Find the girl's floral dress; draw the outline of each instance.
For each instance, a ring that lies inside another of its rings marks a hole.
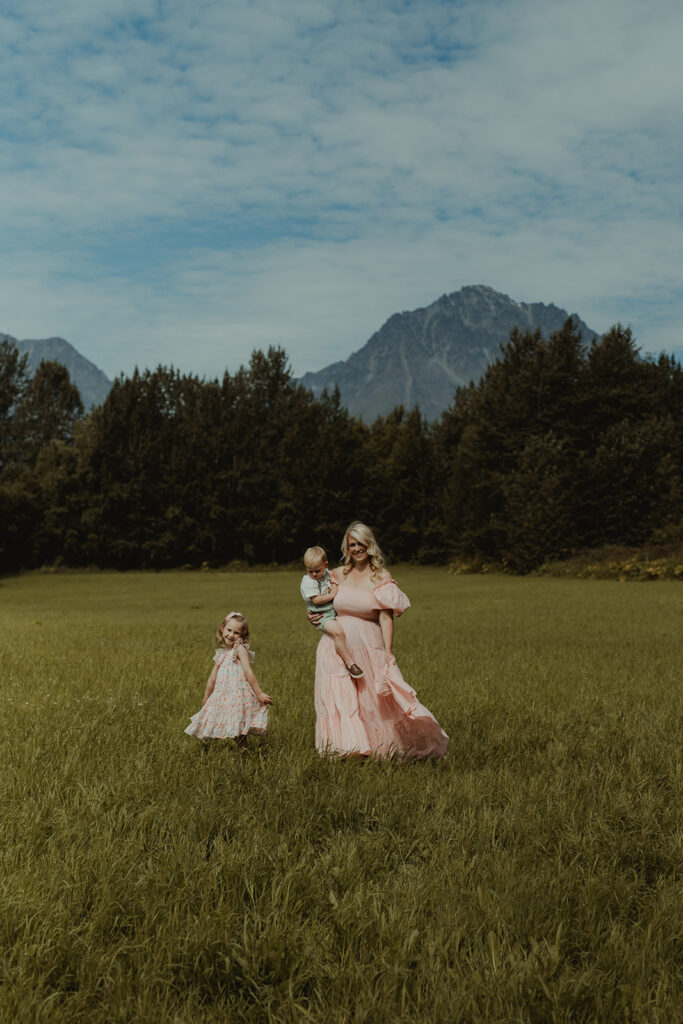
[[[199,712],[193,716],[185,732],[200,739],[216,738],[220,739],[233,738],[251,733],[263,734],[267,727],[267,706],[260,704],[247,680],[238,658],[236,645],[230,650],[218,649],[213,660],[219,666],[213,692]],[[249,651],[250,659],[253,660],[253,653]]]

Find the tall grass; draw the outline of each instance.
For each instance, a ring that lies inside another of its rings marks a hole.
[[[348,762],[318,757],[313,748],[313,676],[316,633],[304,621],[295,573],[22,576],[0,581],[1,786],[0,1020],[9,1024],[68,1022],[326,1022],[633,1022],[672,1024],[679,1012],[681,818],[680,688],[682,591],[676,583],[627,588],[611,582],[495,577],[454,577],[440,570],[406,569],[399,576],[414,606],[397,625],[397,656],[406,677],[452,738],[447,759],[440,763]],[[258,677],[275,702],[267,737],[252,740],[246,757],[229,744],[206,747],[182,734],[210,672],[214,628],[228,608],[249,616]]]

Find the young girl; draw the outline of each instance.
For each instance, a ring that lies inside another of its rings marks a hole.
[[[215,739],[235,738],[239,746],[245,746],[248,733],[263,734],[267,726],[267,705],[273,704],[271,697],[262,691],[251,667],[253,653],[248,648],[249,630],[246,618],[240,612],[229,612],[216,630],[216,639],[219,646],[214,658],[215,665],[207,682],[201,710],[193,716],[185,732],[200,739]]]

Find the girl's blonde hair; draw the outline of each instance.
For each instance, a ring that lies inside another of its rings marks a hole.
[[[216,642],[219,647],[227,647],[222,634],[223,629],[229,621],[233,619],[238,621],[241,625],[241,638],[246,647],[249,643],[249,626],[246,618],[241,612],[231,611],[225,617],[217,628],[216,633]]]
[[[349,537],[366,547],[370,563],[372,577],[380,577],[384,564],[384,556],[371,529],[361,521],[353,521],[345,532],[341,547],[343,556],[342,563],[344,576],[351,571],[353,564],[349,549]]]

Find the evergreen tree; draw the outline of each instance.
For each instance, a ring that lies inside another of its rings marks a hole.
[[[618,324],[590,347],[586,363],[584,388],[585,398],[582,425],[586,455],[582,467],[580,501],[577,516],[577,529],[583,545],[591,546],[607,543],[641,543],[656,525],[671,517],[681,476],[683,457],[683,378],[680,368],[672,358],[664,356],[656,362],[641,357],[630,330]]]
[[[0,474],[8,462],[15,461],[17,445],[15,415],[17,407],[22,401],[29,382],[28,358],[26,354],[21,355],[14,344],[5,339],[0,342]]]
[[[440,481],[438,477],[436,447],[433,431],[416,408],[408,413],[400,406],[385,417],[378,418],[371,426],[368,444],[368,463],[362,515],[375,527],[388,556],[393,560],[441,561],[444,557],[443,528],[439,513]]]
[[[208,492],[217,469],[220,440],[218,430],[218,383],[206,383],[193,376],[184,377],[172,368],[158,367],[156,371],[134,372],[131,378],[117,379],[104,403],[91,414],[91,429],[84,441],[86,448],[85,482],[89,496],[84,515],[84,556],[89,560],[126,568],[138,565],[157,567],[195,562],[211,554],[213,543]]]
[[[683,500],[683,371],[673,358],[642,359],[629,331],[618,325],[586,349],[571,319],[546,342],[538,331],[514,331],[480,381],[458,389],[452,406],[434,426],[401,407],[367,427],[342,408],[338,391],[316,398],[294,381],[283,349],[254,352],[247,367],[209,382],[166,367],[118,378],[103,405],[84,418],[80,398],[63,366],[45,361],[31,380],[15,346],[0,342],[0,567],[7,569],[61,560],[127,568],[226,563],[234,558],[262,562],[298,560],[309,543],[322,543],[335,563],[341,535],[351,519],[362,518],[374,528],[390,559],[441,560],[447,551],[505,561],[520,572],[584,545],[639,542],[680,532]]]
[[[589,464],[589,471],[592,482],[591,506],[595,511],[595,516],[583,541],[592,545],[610,543],[641,544],[667,523],[679,518],[683,507],[683,477],[680,457],[676,456],[677,440],[675,427],[672,418],[655,416],[638,422],[625,418],[614,423],[602,432]]]
[[[538,332],[513,331],[498,360],[489,367],[479,383],[457,391],[453,407],[445,413],[436,433],[444,481],[443,506],[446,533],[452,550],[505,561],[517,568],[531,568],[543,559],[567,554],[572,548],[610,541],[637,543],[676,518],[676,505],[681,501],[683,390],[680,366],[666,356],[656,362],[641,359],[630,332],[617,325],[586,351],[571,319],[546,342]]]
[[[340,521],[348,521],[354,506],[354,493],[359,491],[362,429],[340,406],[338,392],[316,400],[311,393],[292,379],[284,350],[271,347],[266,354],[254,352],[248,368],[223,381],[223,432],[229,457],[221,474],[222,504],[233,544],[237,541],[239,556],[258,561],[286,561],[299,558],[313,537],[328,547]]]
[[[43,547],[40,538],[47,510],[40,459],[41,453],[51,445],[67,445],[71,443],[75,424],[84,411],[80,396],[65,367],[54,361],[42,361],[33,377],[28,378],[26,357],[19,358],[15,347],[5,344],[0,351],[0,372],[3,382],[3,398],[0,404],[0,520],[3,526],[0,542],[0,567],[13,568],[40,563]]]
[[[499,557],[514,570],[527,571],[545,560],[566,556],[575,545],[575,508],[576,504],[573,472],[576,466],[575,455],[566,439],[561,439],[551,432],[529,438],[521,452],[514,471],[507,476],[504,482],[505,538]]]
[[[25,464],[34,465],[41,449],[52,440],[71,442],[75,423],[83,414],[84,410],[79,391],[72,382],[67,368],[57,361],[42,360],[33,376],[29,381],[17,406],[14,417],[15,429],[15,456]]]

